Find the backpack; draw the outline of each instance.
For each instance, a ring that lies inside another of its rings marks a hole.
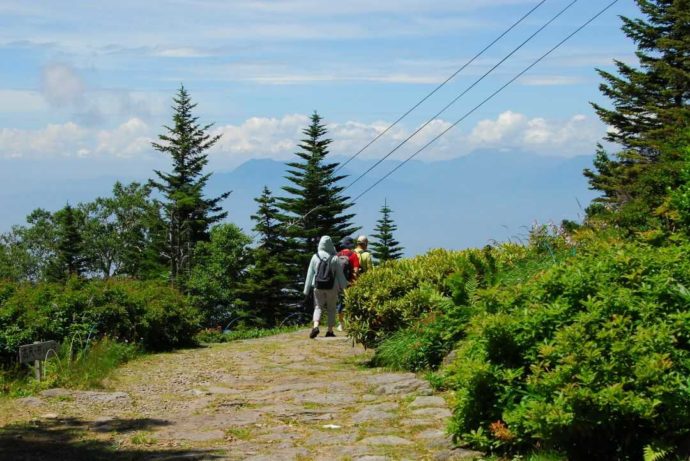
[[[353,273],[353,268],[350,259],[350,255],[338,254],[338,261],[343,269],[343,273],[347,281],[351,281]]]
[[[319,260],[315,277],[315,287],[319,289],[332,289],[335,282],[335,278],[333,272],[330,267],[331,257],[326,258],[322,260],[317,254],[317,257]]]
[[[355,254],[356,254],[359,260],[360,264],[359,272],[361,274],[367,271],[368,267],[365,265],[363,261],[366,258],[362,257],[366,254],[367,255],[371,254],[367,250],[363,250],[359,251],[355,250]]]

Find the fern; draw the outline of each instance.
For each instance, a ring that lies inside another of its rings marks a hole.
[[[643,450],[643,461],[659,461],[663,460],[668,457],[671,453],[670,449],[666,447],[662,447],[651,445],[646,445]]]

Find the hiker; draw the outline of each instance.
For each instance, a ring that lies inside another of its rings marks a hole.
[[[343,272],[350,286],[353,284],[356,279],[360,267],[359,256],[353,251],[355,244],[353,237],[344,237],[339,243],[338,260],[343,268]],[[344,291],[339,294],[337,309],[338,319],[337,331],[343,331],[344,319]]]
[[[359,271],[359,275],[373,269],[373,263],[371,255],[367,250],[368,244],[368,238],[364,235],[360,235],[357,239],[357,245],[355,251],[359,258],[360,266]]]
[[[304,293],[307,297],[313,288],[314,305],[313,326],[309,336],[313,340],[319,333],[319,326],[322,310],[326,308],[328,315],[328,329],[325,337],[335,337],[333,330],[335,323],[337,302],[339,293],[346,288],[348,283],[343,273],[343,269],[338,260],[333,242],[329,236],[322,236],[318,245],[317,253],[313,255],[310,261],[304,287]]]

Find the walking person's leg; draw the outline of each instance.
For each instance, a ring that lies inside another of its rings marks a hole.
[[[314,303],[313,324],[313,328],[310,333],[310,338],[315,338],[319,333],[319,325],[323,309],[327,307],[327,294],[326,294],[328,290],[324,290],[316,288],[314,291]]]
[[[327,336],[334,336],[333,329],[335,327],[336,319],[336,315],[338,299],[338,289],[332,289],[330,290],[324,290],[326,297],[326,305],[328,317],[328,325]]]
[[[339,331],[343,331],[344,319],[344,292],[341,292],[338,296],[337,310],[338,320],[337,330]]]

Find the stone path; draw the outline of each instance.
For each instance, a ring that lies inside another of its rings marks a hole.
[[[0,401],[0,459],[106,459],[110,461],[123,459],[186,460],[194,459],[261,460],[420,460],[473,459],[478,454],[453,448],[444,431],[450,412],[443,397],[433,395],[427,382],[409,373],[394,373],[368,368],[362,365],[370,355],[344,337],[308,339],[306,330],[295,333],[146,357],[126,365],[108,382],[104,391],[78,391],[51,389],[38,397]]]

